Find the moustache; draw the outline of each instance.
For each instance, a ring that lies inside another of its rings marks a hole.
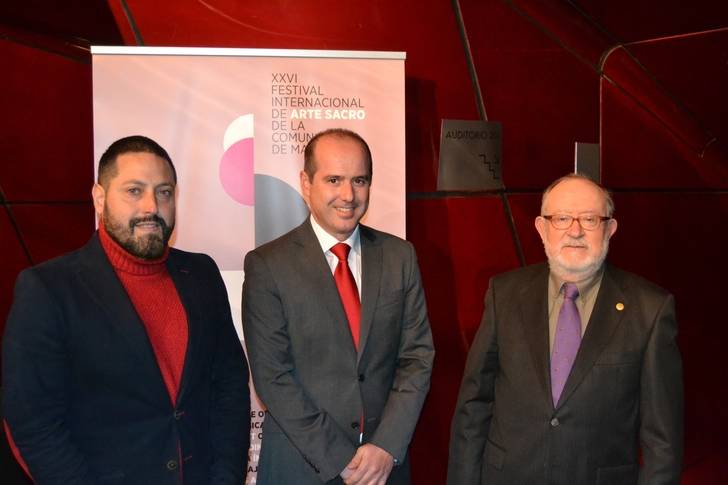
[[[560,247],[563,249],[563,248],[570,247],[583,248],[588,249],[589,245],[584,241],[580,239],[574,239],[572,238],[562,243]]]
[[[135,226],[144,223],[148,223],[152,222],[158,224],[163,231],[167,229],[167,225],[165,221],[160,217],[156,215],[152,215],[150,216],[142,217],[138,218],[134,218],[130,219],[129,224],[130,229],[133,230]]]

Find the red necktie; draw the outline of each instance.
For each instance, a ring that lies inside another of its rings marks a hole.
[[[344,243],[338,243],[331,248],[331,251],[339,260],[334,272],[334,277],[337,287],[348,321],[355,347],[358,351],[360,330],[360,320],[361,308],[358,290],[354,277],[348,266],[348,255],[350,250],[350,246]]]

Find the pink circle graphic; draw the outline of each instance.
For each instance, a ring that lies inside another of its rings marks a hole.
[[[222,186],[228,195],[234,200],[244,205],[254,206],[254,149],[253,138],[245,138],[236,142],[225,151],[221,160],[219,173]]]

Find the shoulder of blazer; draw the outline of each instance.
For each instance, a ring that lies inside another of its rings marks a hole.
[[[360,237],[372,242],[388,240],[396,240],[405,241],[400,238],[392,234],[384,232],[362,224],[360,224],[359,227],[360,233]]]
[[[620,288],[623,293],[628,294],[638,292],[648,297],[654,297],[660,299],[665,298],[670,292],[656,284],[640,276],[616,267],[606,262],[604,277],[610,279]]]
[[[170,248],[168,263],[168,269],[174,268],[182,270],[218,270],[217,265],[209,254],[190,252],[174,248]]]
[[[491,281],[491,285],[498,286],[504,288],[513,287],[517,289],[523,289],[528,288],[533,284],[538,284],[542,283],[548,279],[549,271],[548,263],[544,262],[514,269],[494,276]]]
[[[84,268],[91,266],[104,265],[111,266],[102,248],[96,231],[85,245],[68,253],[64,254],[25,269],[23,272],[32,272],[43,278],[51,277],[56,278],[61,277],[65,274],[72,275]]]
[[[117,285],[120,290],[121,286],[107,257],[101,246],[97,233],[94,233],[87,243],[82,247],[68,253],[26,269],[19,274],[16,283],[16,291],[37,291],[41,288],[51,298],[59,302],[72,302],[80,292],[95,291],[102,287],[106,288]]]
[[[265,258],[266,256],[291,251],[292,245],[306,246],[314,243],[318,244],[317,240],[314,233],[308,217],[301,223],[301,224],[283,235],[256,248],[250,251]]]
[[[413,247],[412,243],[393,234],[380,231],[365,225],[361,224],[359,225],[360,231],[360,239],[363,244],[378,245],[382,245],[388,248],[391,247],[400,247],[408,250]]]

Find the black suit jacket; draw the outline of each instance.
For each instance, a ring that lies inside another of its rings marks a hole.
[[[414,250],[411,244],[391,235],[360,226],[362,281],[361,329],[359,351],[355,349],[347,321],[332,274],[315,234],[308,220],[288,234],[246,254],[243,296],[243,325],[256,391],[269,410],[263,428],[263,438],[258,471],[258,483],[262,485],[313,484],[330,481],[340,483],[338,476],[353,456],[359,444],[360,418],[364,417],[364,440],[386,450],[403,464],[393,469],[388,484],[409,484],[409,473],[406,458],[407,449],[429,387],[434,351],[424,297]]]
[[[683,402],[681,360],[675,341],[677,328],[672,295],[643,279],[610,266],[606,267],[594,308],[573,367],[557,405],[553,406],[550,388],[548,310],[548,266],[541,263],[492,278],[486,297],[483,319],[469,353],[452,427],[448,476],[448,485],[511,484],[677,484],[681,476]],[[644,463],[641,469],[637,461],[640,444]]]
[[[144,327],[102,248],[96,234],[86,246],[74,252],[22,272],[18,278],[13,303],[3,339],[4,414],[13,438],[37,484],[179,484],[178,443],[182,448],[184,484],[226,483],[239,485],[244,481],[249,440],[249,402],[247,365],[233,325],[225,288],[216,265],[208,256],[171,249],[166,265],[187,313],[189,337],[177,403],[172,404]]]

